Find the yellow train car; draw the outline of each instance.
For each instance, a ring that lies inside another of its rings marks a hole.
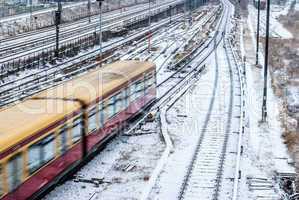
[[[33,199],[38,197],[81,164],[87,158],[103,143],[115,133],[117,129],[155,100],[156,96],[155,64],[149,62],[127,61],[120,61],[103,67],[104,68],[94,70],[71,80],[65,81],[59,85],[43,91],[17,104],[4,109],[0,111],[0,199],[7,200],[18,200]],[[87,106],[83,111],[82,104]],[[85,115],[87,120],[82,120]]]

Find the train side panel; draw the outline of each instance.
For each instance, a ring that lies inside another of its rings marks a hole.
[[[30,198],[34,194],[39,191],[40,192],[45,189],[57,180],[57,177],[61,178],[64,173],[68,170],[76,166],[80,163],[82,155],[82,144],[83,143],[79,142],[62,155],[54,160],[49,162],[49,164],[45,166],[35,174],[24,182],[15,190],[11,193],[7,195],[2,198],[4,200],[24,200]],[[144,107],[155,100],[156,96],[156,89],[154,84],[140,97],[134,101],[130,103],[128,107],[113,117],[104,124],[104,127],[98,130],[91,133],[87,136],[87,147],[89,152],[91,152],[103,141],[112,134],[114,129],[116,129],[126,121],[133,116],[142,111]]]

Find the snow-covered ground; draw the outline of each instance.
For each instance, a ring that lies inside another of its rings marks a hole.
[[[141,129],[146,129],[150,134],[129,137],[125,136],[119,136],[114,140],[97,156],[80,171],[76,175],[77,178],[91,180],[91,178],[104,178],[108,183],[101,184],[98,188],[91,184],[79,182],[75,182],[76,178],[70,180],[50,193],[45,199],[88,199],[111,199],[115,200],[122,199],[139,199],[144,189],[142,186],[146,184],[160,157],[165,147],[159,135],[160,130],[155,122],[147,125]],[[171,56],[176,49],[182,47],[182,45],[203,22],[204,18],[196,22],[188,29],[184,26],[184,22],[176,22],[175,25],[163,28],[152,39],[152,48],[157,49],[149,54],[148,51],[140,51],[148,46],[147,41],[133,51],[122,58],[125,59],[129,57],[142,60],[148,57],[150,60],[154,59],[158,66],[162,68],[159,73],[159,79],[163,80],[171,73],[165,73],[167,65],[163,65],[165,59]],[[202,10],[212,10],[208,7],[203,7]],[[171,49],[166,49],[164,53],[161,52],[170,45]],[[182,37],[186,37],[185,39],[177,40]],[[129,50],[124,49],[124,53]]]
[[[288,39],[293,37],[293,35],[286,29],[283,26],[278,20],[279,15],[286,15],[290,9],[291,1],[288,1],[284,7],[276,5],[272,7],[271,6],[270,23],[270,35],[273,37],[278,37]],[[249,4],[248,7],[249,17],[252,23],[255,30],[256,32],[257,16],[257,10],[253,5]],[[266,10],[261,10],[260,21],[260,28],[261,26],[260,32],[261,36],[265,36],[266,24]]]
[[[259,199],[266,198],[275,200],[279,199],[279,189],[274,179],[276,172],[283,173],[295,173],[294,168],[287,163],[291,160],[290,159],[287,148],[283,142],[282,135],[283,131],[281,125],[279,113],[279,109],[281,105],[281,101],[274,95],[271,86],[271,77],[268,83],[268,102],[267,100],[268,116],[267,123],[260,123],[262,111],[263,77],[263,70],[255,67],[255,31],[254,33],[255,21],[251,18],[254,18],[254,8],[249,5],[249,16],[248,21],[243,22],[241,27],[247,27],[249,31],[245,33],[245,37],[241,38],[242,56],[246,56],[246,63],[247,93],[247,112],[246,129],[244,141],[244,154],[242,160],[242,178],[241,191],[244,191],[239,195],[244,199]],[[282,38],[289,36],[287,31],[281,27],[275,32],[281,34]],[[261,53],[259,58],[263,58],[263,54]],[[259,63],[263,63],[261,59]],[[271,27],[273,29],[273,23]]]
[[[167,127],[174,146],[167,163],[153,189],[150,194],[150,199],[161,200],[172,200],[177,198],[194,150],[196,143],[202,132],[207,132],[215,142],[223,142],[221,134],[225,134],[227,122],[230,85],[229,80],[230,76],[229,63],[226,56],[226,51],[221,42],[219,46],[209,57],[205,63],[207,67],[198,78],[196,83],[170,111],[166,117]],[[277,200],[279,188],[274,180],[275,172],[283,172],[294,173],[294,168],[288,165],[289,155],[281,137],[282,131],[279,118],[279,109],[281,102],[274,96],[269,79],[268,86],[269,90],[268,97],[268,122],[260,125],[262,91],[263,87],[262,70],[254,66],[254,53],[255,37],[254,33],[256,9],[249,5],[249,20],[242,23],[240,32],[243,33],[243,27],[249,27],[250,32],[246,33],[247,39],[240,35],[242,57],[246,55],[247,59],[245,64],[247,80],[246,110],[247,110],[246,126],[243,144],[244,150],[241,161],[241,175],[238,199],[243,200],[264,199],[261,197]],[[137,136],[127,136],[121,135],[107,145],[105,149],[64,184],[58,187],[43,199],[45,200],[76,199],[101,199],[110,200],[128,199],[132,200],[140,199],[146,185],[165,148],[165,143],[161,140],[159,124],[154,122],[145,124],[140,130],[145,133]],[[202,21],[194,23],[190,29],[184,29],[182,23],[162,29],[162,33],[152,39],[152,47],[157,49],[151,52],[143,51],[148,44],[146,40],[141,47],[131,47],[132,53],[123,57],[144,60],[148,58],[154,60],[158,67],[158,82],[162,81],[172,73],[167,67],[169,63],[175,61],[174,52],[182,53],[187,40],[196,30],[201,29]],[[234,99],[229,143],[224,167],[220,199],[231,199],[234,176],[240,113],[239,89],[240,85],[234,84]],[[211,193],[214,189],[214,178],[205,174],[210,173],[205,171],[197,182],[193,183],[192,188],[198,188],[192,192],[196,199],[206,200],[212,198]],[[279,14],[284,14],[287,9],[274,8],[276,14],[272,13],[271,24],[272,34],[285,38],[293,37],[276,19]],[[205,155],[196,167],[201,170],[213,170],[214,175],[218,164],[216,156],[217,152],[210,153],[212,146],[206,146],[210,155]],[[213,94],[213,87],[217,88],[211,123],[206,127],[206,117]],[[84,182],[84,180],[90,181],[94,178],[104,180],[100,185]],[[174,86],[175,82],[167,85],[157,93],[160,94]],[[191,63],[195,65],[200,62],[204,55],[201,55]],[[237,82],[236,68],[233,72],[234,81]],[[215,86],[214,82],[218,74],[220,78]],[[219,75],[216,71],[217,64],[219,67]],[[204,184],[211,182],[213,187]],[[206,52],[214,47],[208,46]],[[207,141],[202,145],[211,145]],[[122,54],[129,50],[124,49]],[[261,17],[265,16],[264,10]]]
[[[221,136],[225,134],[227,121],[226,116],[228,111],[230,92],[229,69],[225,52],[221,44],[218,53],[218,57],[213,53],[205,63],[206,67],[191,90],[186,93],[167,114],[167,130],[171,137],[174,147],[166,165],[161,174],[158,181],[153,189],[150,199],[177,199],[182,186],[182,181],[190,164],[192,157],[192,153],[196,146],[196,142],[204,131],[206,131],[207,138],[202,145],[208,145],[207,139],[214,134]],[[213,172],[218,166],[217,159],[217,152],[213,150],[213,153],[205,156],[200,160],[201,164],[194,166],[202,171],[202,177],[196,176],[196,182],[192,182],[194,198],[207,199],[211,198],[213,195],[212,191],[215,187]],[[222,189],[219,199],[228,199],[232,196],[233,181],[230,181],[234,176],[235,153],[237,148],[235,135],[238,130],[238,123],[239,119],[235,118],[236,122],[231,129],[230,133],[231,140],[227,151],[229,155],[226,158]],[[214,82],[216,78],[216,63],[215,58],[219,66],[219,78],[218,82],[214,108],[211,117],[210,125],[205,129],[205,122],[213,94]],[[234,106],[234,117],[240,115],[240,107]],[[189,196],[185,196],[186,199],[193,199]],[[208,149],[214,149],[211,145]],[[239,88],[238,84],[233,87]],[[221,142],[220,137],[217,142]],[[209,171],[210,176],[206,174]],[[240,104],[237,100],[235,103]],[[215,135],[215,143],[217,137]]]
[[[164,143],[160,140],[159,131],[155,122],[142,127],[146,131],[144,135],[134,136],[119,136],[114,140],[100,153],[72,178],[64,184],[58,187],[43,199],[48,200],[59,200],[63,199],[68,200],[74,199],[83,200],[94,199],[103,200],[138,199],[143,190],[142,184],[145,184],[162,152],[164,148]],[[91,183],[77,182],[75,181],[80,178],[86,180],[90,180],[93,178],[103,179],[104,183],[99,185],[98,187]]]

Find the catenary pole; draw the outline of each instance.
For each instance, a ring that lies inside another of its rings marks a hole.
[[[269,41],[269,35],[270,17],[270,0],[267,0],[267,8],[266,25],[266,32],[265,47],[265,51],[264,68],[264,83],[263,96],[262,113],[262,122],[266,122],[267,118],[267,91],[268,73],[268,59]]]
[[[256,41],[256,67],[259,63],[259,37],[260,21],[260,0],[258,0],[257,3],[258,4],[257,7],[258,11],[257,22],[257,27],[256,31],[257,33],[256,38],[257,36]]]

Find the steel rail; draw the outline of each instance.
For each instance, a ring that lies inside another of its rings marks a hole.
[[[209,47],[212,42],[217,40],[216,39],[219,34],[218,32],[205,44],[202,43],[195,48],[189,55],[187,55],[172,66],[177,67],[176,71],[169,76],[161,82],[156,85],[157,88],[161,87],[161,86],[169,81],[176,75],[186,68],[194,59],[205,51],[207,47]],[[140,124],[144,122],[151,112],[156,112],[160,107],[164,105],[169,101],[171,100],[171,95],[173,95],[172,91],[178,87],[173,87],[172,89],[168,90],[162,95],[157,99],[157,103],[155,103],[152,107],[152,109],[133,125],[130,129],[130,130],[125,133],[127,135],[132,131],[137,129]],[[192,68],[189,72],[189,73],[184,76],[176,85],[177,86],[185,80],[187,79],[185,78],[189,76],[200,66],[201,66],[212,53],[214,49],[210,49],[210,50],[207,54],[201,61],[197,63],[196,67]],[[220,42],[222,38],[221,38],[217,45],[219,45]]]
[[[28,51],[29,50],[22,45],[16,47],[21,50],[20,51],[16,51],[14,44],[13,46],[9,48],[13,49],[13,50],[12,54],[5,55],[5,56],[0,59],[0,64],[6,63],[11,61],[17,58],[24,57],[41,52],[45,51],[47,49],[54,49],[55,47],[55,36],[51,36],[47,38],[51,40],[48,44],[44,38],[36,39],[27,43],[25,40],[26,44],[26,45],[39,44],[39,46],[34,46],[35,49]],[[73,42],[74,39],[85,38],[87,38],[94,35],[95,31],[98,32],[97,28],[96,30],[87,30],[89,31],[83,33],[79,33],[79,35],[73,36],[73,32],[71,32],[68,36],[61,40],[61,46],[68,44]],[[119,21],[112,24],[107,25],[103,27],[103,31],[107,30],[111,30],[113,28],[122,26],[123,22]],[[147,16],[145,15],[148,15],[143,13],[136,16],[130,16],[125,20],[130,21],[131,19],[135,19],[141,17],[146,18]]]
[[[79,64],[70,62],[71,66],[65,66],[60,68],[56,66],[51,68],[52,69],[56,68],[57,70],[54,71],[49,73],[41,72],[39,72],[33,75],[28,75],[26,78],[38,76],[39,74],[43,74],[43,76],[38,78],[37,80],[29,80],[25,82],[24,83],[24,78],[17,80],[21,83],[5,89],[1,91],[1,100],[4,102],[0,102],[0,106],[4,106],[14,102],[25,98],[33,94],[49,88],[61,83],[61,80],[68,79],[73,76],[86,71],[94,68],[97,67],[98,63],[90,64],[88,63],[92,60],[89,59],[87,63],[88,65],[84,67],[81,66],[80,69],[73,71],[62,76],[58,76],[63,70],[68,69],[72,66],[76,67]],[[13,83],[15,81],[12,81],[12,82],[4,84],[5,85],[0,86],[0,88],[6,86]],[[48,85],[48,84],[51,86],[41,88],[41,86]],[[111,59],[113,57],[109,57],[105,60]],[[157,24],[157,29],[163,25],[158,26]],[[86,62],[85,58],[82,62]],[[52,76],[53,78],[51,79],[48,78]],[[177,16],[178,19],[181,16]],[[20,89],[22,88],[20,87],[24,88],[26,89]],[[164,24],[164,22],[160,23]],[[56,83],[53,85],[51,84]],[[81,62],[80,60],[79,63]]]
[[[28,32],[22,33],[12,37],[10,37],[3,39],[1,44],[5,44],[5,43],[20,39],[20,38],[29,37],[36,35],[44,34],[52,31],[54,35],[55,28],[54,25],[53,26],[40,29]],[[90,24],[84,24],[90,21],[89,20],[88,18],[84,18],[79,20],[71,22],[62,23],[61,26],[62,32],[64,29],[68,29],[70,27],[82,24],[88,25]],[[145,8],[145,5],[142,6],[144,7],[136,7],[136,9],[132,11],[133,10],[122,12],[128,14],[130,11],[133,14],[134,11],[138,12],[137,10]],[[111,11],[112,12],[114,12],[117,10],[113,10],[104,13],[104,17],[106,15],[111,15]],[[92,16],[91,20],[97,20],[98,18],[98,14]],[[112,18],[117,16],[119,13],[112,14],[114,16],[110,17],[112,16],[107,17],[112,19]],[[131,8],[135,6],[130,6],[126,8]],[[92,23],[94,23],[93,21]]]
[[[40,35],[41,33],[45,33],[53,31],[54,34],[55,28],[54,26],[47,28],[29,32],[18,35],[12,38],[3,39],[1,44],[5,44],[7,42],[26,37],[31,37],[35,35]],[[133,10],[126,11],[121,14],[120,13],[116,13],[111,16],[110,12],[105,12],[104,15],[108,15],[107,18],[109,19],[105,19],[105,21],[114,19],[132,14],[148,10],[147,9],[146,4],[143,4],[142,7],[138,7]],[[83,24],[89,21],[90,20],[85,18],[83,19],[78,21],[67,23],[62,24],[61,27],[62,31],[66,31],[71,27],[78,25]],[[157,8],[164,6],[169,6],[167,5],[177,2],[175,1],[169,1],[169,2],[158,4],[160,5],[155,5],[154,9]],[[98,14],[94,16],[92,16],[92,20],[97,20],[98,18]],[[96,25],[97,22],[92,22],[93,25]],[[92,23],[87,23],[89,24],[84,24],[87,26],[88,26]],[[127,8],[134,7],[135,6],[131,6]]]
[[[196,145],[195,151],[194,152],[192,156],[191,162],[187,170],[187,173],[183,181],[183,183],[181,189],[179,193],[178,199],[184,199],[186,190],[187,190],[189,181],[190,181],[193,171],[195,163],[198,158],[200,150],[202,147],[202,143],[205,137],[207,128],[209,123],[214,105],[216,93],[218,82],[218,76],[219,71],[218,69],[217,52],[215,52],[216,59],[216,65],[214,82],[214,86],[211,99],[206,117],[204,122],[204,126],[202,130],[203,130]],[[231,87],[229,108],[228,117],[227,115],[228,120],[226,125],[226,129],[223,142],[222,145],[222,151],[221,151],[219,164],[216,175],[216,184],[215,186],[216,188],[213,194],[213,199],[218,199],[220,188],[222,178],[222,174],[224,163],[229,135],[231,126],[232,113],[233,97],[233,89],[232,91],[233,86],[232,73],[230,69],[230,75]],[[227,11],[226,17],[225,26],[227,23],[227,19],[229,16]],[[218,44],[214,44],[216,45],[215,49],[219,45],[221,40],[220,40]],[[229,62],[229,67],[231,70],[231,66]],[[223,14],[222,17],[224,16]],[[223,17],[221,20],[222,21]]]
[[[65,61],[57,65],[51,67],[46,70],[49,71],[53,69],[63,69],[63,66],[69,64],[67,63],[75,64],[73,63],[79,60],[79,64],[83,60],[87,60],[94,59],[97,55],[99,51],[100,50],[96,49],[75,57]],[[130,35],[125,39],[120,39],[111,43],[110,43],[103,47],[103,49],[107,51],[115,48],[119,48],[119,44],[124,45],[133,41],[137,38],[140,37],[148,32],[147,30],[143,30],[137,33],[134,33]],[[24,77],[11,81],[1,84],[0,83],[0,88],[11,84],[14,83],[22,81],[27,78],[45,73],[43,71],[32,74],[28,75]],[[168,21],[166,20],[162,20],[161,22],[152,28],[154,33],[161,27],[168,24],[169,23],[164,23]],[[146,39],[143,37],[136,42],[140,43]],[[178,18],[181,16],[180,14],[175,17]]]
[[[242,64],[239,64],[236,54],[233,49],[231,43],[228,39],[228,43],[227,47],[231,49],[233,61],[234,62],[238,72],[238,78],[240,83],[240,87],[241,97],[240,96],[241,101],[240,120],[239,128],[238,143],[237,147],[236,166],[234,176],[234,183],[232,200],[236,200],[238,199],[239,181],[241,173],[240,166],[241,162],[241,158],[243,150],[243,136],[245,132],[245,123],[244,123],[246,115],[246,97],[247,93],[246,88],[246,79],[245,70],[242,66]]]

